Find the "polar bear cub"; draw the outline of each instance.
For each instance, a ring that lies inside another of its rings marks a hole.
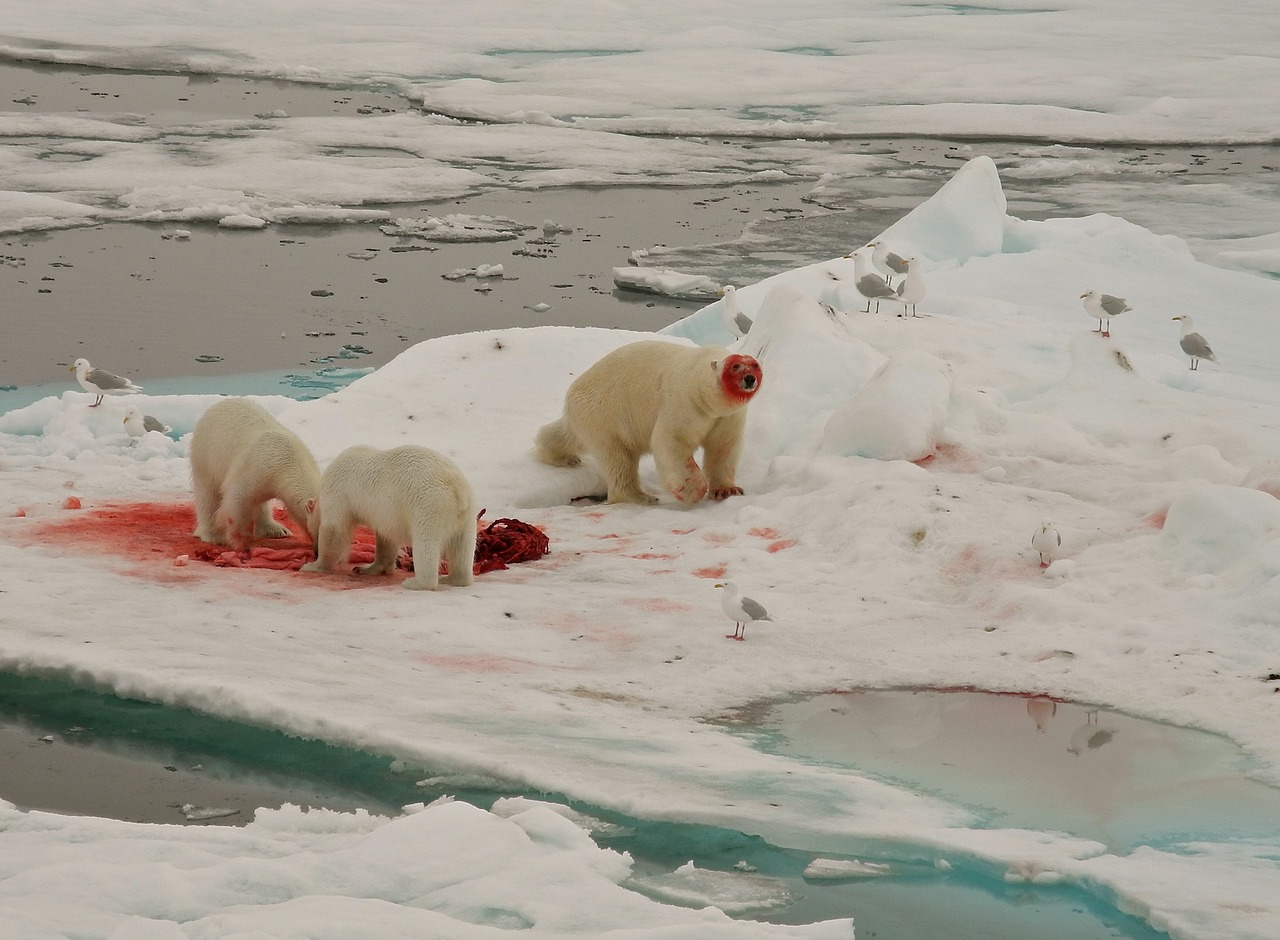
[[[641,341],[621,347],[603,357],[572,382],[566,394],[562,417],[538,430],[534,455],[546,465],[576,467],[585,452],[594,457],[608,484],[607,502],[655,503],[657,499],[641,489],[638,463],[643,455],[652,452],[663,487],[682,503],[695,503],[707,496],[719,500],[744,493],[735,480],[745,430],[746,406],[760,387],[763,373],[756,359],[717,347],[693,347],[661,341]],[[705,467],[699,467],[693,454],[702,447]]]
[[[253,538],[280,538],[290,535],[290,530],[273,519],[270,500],[279,498],[291,518],[315,540],[314,510],[321,479],[316,461],[304,443],[261,406],[246,398],[229,398],[216,403],[205,412],[196,424],[189,452],[197,521],[194,536],[208,543],[242,548]]]
[[[442,556],[448,564],[447,584],[465,586],[472,584],[476,536],[476,501],[471,487],[458,467],[445,456],[423,447],[408,445],[382,451],[362,445],[347,448],[334,459],[323,475],[317,509],[319,532],[316,561],[303,566],[306,572],[329,572],[348,558],[352,534],[357,525],[367,525],[376,535],[375,561],[355,570],[361,575],[384,574],[393,570],[400,548],[411,544],[416,574],[404,582],[405,588],[435,590],[439,583],[438,565]]]

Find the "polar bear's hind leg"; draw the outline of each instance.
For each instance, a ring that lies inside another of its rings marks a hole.
[[[551,466],[566,467],[575,467],[581,464],[582,445],[563,417],[544,426],[538,431],[535,441],[535,454],[540,461]]]
[[[438,534],[422,529],[414,532],[412,545],[414,562],[414,575],[403,583],[404,588],[416,590],[436,590],[439,585],[439,566],[441,555],[441,542]]]
[[[219,513],[222,501],[221,495],[217,488],[198,478],[194,482],[195,507],[197,524],[192,536],[208,544],[221,545],[226,544],[226,537]]]
[[[445,544],[444,554],[448,567],[448,575],[443,579],[444,583],[455,586],[470,586],[473,582],[473,576],[476,542],[476,532],[474,522],[454,532]]]
[[[394,570],[400,547],[397,541],[383,534],[376,534],[375,541],[375,556],[373,561],[369,564],[356,569],[356,573],[362,575],[385,575]]]

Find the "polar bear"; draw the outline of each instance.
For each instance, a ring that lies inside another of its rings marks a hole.
[[[376,541],[374,562],[355,570],[360,574],[384,574],[393,570],[400,548],[412,544],[415,575],[404,582],[405,588],[435,590],[439,583],[438,565],[442,556],[448,564],[447,584],[466,586],[472,584],[476,537],[476,501],[471,487],[459,468],[445,456],[423,447],[407,445],[383,451],[359,444],[341,452],[323,474],[316,513],[319,520],[317,560],[302,567],[306,572],[328,572],[347,559],[355,526],[362,524],[374,530]]]
[[[253,538],[280,538],[290,535],[290,530],[273,519],[270,500],[279,498],[291,518],[315,540],[314,508],[321,480],[316,461],[304,443],[261,406],[246,398],[229,398],[209,407],[196,424],[189,452],[197,521],[194,536],[208,543],[242,548]]]
[[[563,417],[539,429],[534,450],[537,459],[552,466],[577,467],[584,451],[594,457],[608,484],[607,502],[655,503],[657,499],[640,488],[638,462],[644,453],[653,453],[662,485],[681,502],[695,503],[708,495],[717,500],[744,493],[734,480],[742,445],[747,405],[762,383],[762,370],[754,357],[729,353],[724,347],[692,347],[661,341],[643,341],[624,346],[604,356],[573,382],[566,393]],[[699,446],[704,450],[705,475],[693,456]]]

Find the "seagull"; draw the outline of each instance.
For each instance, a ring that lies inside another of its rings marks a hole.
[[[714,587],[724,589],[721,605],[724,612],[736,625],[735,634],[726,634],[726,638],[741,641],[745,640],[745,624],[757,621],[772,621],[763,605],[751,598],[739,595],[737,586],[731,581],[714,584]]]
[[[878,240],[870,242],[866,247],[872,248],[871,260],[876,269],[881,272],[887,282],[892,286],[892,280],[895,275],[908,273],[907,260],[889,250],[887,245]]]
[[[906,316],[906,308],[910,306],[912,318],[918,316],[916,309],[917,303],[925,298],[925,286],[922,272],[916,258],[910,258],[903,263],[908,266],[906,276],[895,291],[896,299],[905,306],[901,316]]]
[[[129,436],[137,438],[142,437],[148,432],[155,431],[165,434],[169,433],[172,429],[150,415],[145,415],[135,406],[129,406],[122,421]]]
[[[725,326],[739,338],[745,336],[753,324],[753,320],[742,311],[736,296],[736,288],[732,285],[727,285],[718,292],[724,299],[722,307],[722,316]]]
[[[1032,534],[1031,545],[1039,554],[1041,567],[1046,569],[1053,560],[1062,542],[1061,536],[1051,522],[1047,520]]]
[[[1191,317],[1187,315],[1182,315],[1171,318],[1175,321],[1181,321],[1180,345],[1183,351],[1191,357],[1190,370],[1198,370],[1198,362],[1202,359],[1207,359],[1216,363],[1218,361],[1210,346],[1201,334],[1194,331]]]
[[[142,390],[141,386],[135,385],[131,380],[100,369],[94,369],[86,359],[80,357],[69,367],[69,371],[75,371],[77,380],[83,389],[97,396],[96,401],[89,407],[96,407],[102,403],[105,394],[132,394]]]
[[[1123,298],[1116,297],[1111,295],[1091,290],[1081,294],[1085,309],[1090,318],[1099,320],[1099,329],[1093,332],[1098,332],[1105,337],[1109,337],[1110,319],[1132,309]],[[1106,329],[1102,328],[1104,319],[1106,323]]]
[[[892,299],[897,296],[885,278],[869,269],[868,254],[865,247],[856,250],[845,256],[853,259],[855,267],[854,278],[856,289],[867,301],[867,307],[862,311],[869,314],[872,300],[876,300],[876,312],[879,312],[879,301],[883,299]]]

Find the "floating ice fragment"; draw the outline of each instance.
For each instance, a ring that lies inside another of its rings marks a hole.
[[[187,821],[200,821],[237,815],[241,810],[229,808],[199,807],[193,804],[188,803],[182,805],[180,809]]]
[[[882,877],[892,873],[892,867],[884,864],[851,860],[816,858],[803,871],[803,877],[812,880],[838,880]]]
[[[454,214],[441,217],[429,217],[425,219],[399,218],[379,228],[385,234],[395,236],[408,236],[443,242],[490,242],[516,239],[521,232],[529,230],[532,226],[502,217]]]
[[[719,299],[721,285],[714,279],[705,275],[688,274],[671,269],[635,266],[613,267],[613,278],[615,286],[621,289],[682,299],[692,299],[713,301]]]
[[[502,264],[481,264],[471,268],[458,268],[440,276],[449,280],[460,280],[468,277],[487,278],[495,277],[500,278],[504,276],[504,270]]]
[[[264,229],[268,224],[266,220],[243,213],[238,213],[221,217],[218,223],[220,227],[250,229]]]
[[[536,313],[542,313],[551,309],[551,305],[543,302],[539,302],[531,305],[524,305],[523,309],[529,310]]]
[[[798,897],[781,882],[760,875],[717,871],[697,868],[691,860],[673,872],[631,877],[625,882],[626,886],[657,900],[694,908],[713,906],[728,914],[744,914],[782,908],[796,901]]]

